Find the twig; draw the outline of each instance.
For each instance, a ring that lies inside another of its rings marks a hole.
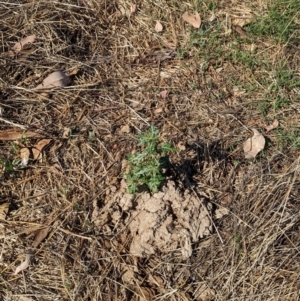
[[[26,130],[27,128],[25,126],[18,124],[12,122],[2,118],[3,117],[0,117],[0,121],[2,121],[6,123],[20,128]]]
[[[74,233],[68,230],[64,229],[60,227],[58,229],[65,233],[66,234],[75,236],[80,238],[90,240],[94,240],[90,237],[84,236],[77,234]]]

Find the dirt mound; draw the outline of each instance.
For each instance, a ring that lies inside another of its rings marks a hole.
[[[94,201],[94,209],[92,219],[96,227],[108,234],[128,229],[132,237],[132,241],[130,247],[130,251],[133,255],[142,256],[153,254],[157,251],[164,252],[181,249],[183,258],[187,258],[191,256],[192,252],[192,243],[196,242],[201,238],[210,234],[212,230],[211,213],[212,205],[201,197],[197,197],[193,191],[187,190],[181,192],[173,181],[168,181],[162,191],[154,194],[144,193],[134,196],[126,193],[125,185],[117,192],[115,186],[106,192],[106,196],[102,203],[103,207],[99,209],[99,201]]]

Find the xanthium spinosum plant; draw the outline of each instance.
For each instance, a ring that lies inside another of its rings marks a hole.
[[[175,151],[176,149],[171,147],[170,143],[166,142],[160,145],[159,144],[159,131],[152,125],[149,130],[145,132],[140,133],[137,137],[138,145],[140,147],[140,151],[128,156],[128,160],[130,169],[130,172],[124,175],[125,180],[126,178],[129,193],[133,193],[137,192],[140,186],[146,185],[152,193],[157,192],[160,185],[164,179],[164,177],[161,172],[162,167],[167,163],[169,153]]]

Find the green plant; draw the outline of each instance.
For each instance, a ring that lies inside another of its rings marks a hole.
[[[233,239],[234,244],[237,252],[239,255],[241,252],[241,236],[239,234],[235,234],[234,238]]]
[[[137,137],[138,145],[141,150],[132,155],[128,155],[128,159],[130,168],[130,172],[124,175],[125,180],[126,178],[129,193],[133,193],[137,192],[140,186],[145,185],[148,187],[151,192],[157,192],[160,184],[165,179],[161,172],[162,167],[168,162],[168,157],[167,157],[170,152],[175,151],[175,148],[171,147],[170,143],[166,142],[159,146],[159,131],[152,125],[149,130],[145,132],[141,133]]]
[[[92,142],[95,137],[95,131],[93,130],[91,131],[89,131],[88,136],[88,142]]]
[[[12,161],[8,159],[4,158],[0,158],[0,167],[2,167],[5,172],[14,172],[18,167],[21,162],[20,160],[14,160]]]
[[[284,107],[284,106],[288,106],[290,104],[290,100],[287,98],[286,97],[278,96],[274,103],[273,102],[273,107],[275,111]]]
[[[279,66],[276,72],[273,85],[271,85],[270,89],[274,91],[278,91],[279,89],[283,89],[292,90],[290,89],[296,88],[300,86],[300,82],[299,77],[298,77],[294,75],[292,70],[287,69],[287,67],[283,65],[284,66]]]
[[[267,36],[271,37],[276,40],[285,43],[289,42],[289,44],[296,45],[299,38],[299,34],[297,21],[297,17],[299,13],[300,7],[300,2],[297,0],[273,0],[270,6],[266,15],[262,16],[256,20],[256,22],[251,23],[248,28],[249,33],[257,36]]]
[[[280,143],[279,145],[281,150],[282,151],[283,151],[287,148],[291,148],[299,150],[300,148],[300,128],[298,127],[291,127],[287,130],[278,129],[274,131]]]
[[[13,150],[14,155],[17,155],[19,153],[20,149],[19,145],[18,145],[14,143],[12,143],[11,146],[12,152]]]

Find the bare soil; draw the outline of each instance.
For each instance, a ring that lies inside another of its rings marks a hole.
[[[142,257],[160,252],[165,253],[174,251],[178,249],[182,251],[183,260],[189,258],[192,254],[192,243],[196,243],[202,238],[207,236],[212,233],[211,208],[211,204],[207,203],[205,199],[197,197],[196,193],[187,189],[182,193],[176,188],[176,184],[172,181],[168,181],[162,189],[162,191],[152,195],[146,192],[136,196],[126,193],[126,186],[115,194],[116,186],[109,190],[105,200],[100,200],[104,205],[100,210],[99,205],[99,200],[95,201],[94,210],[92,214],[92,220],[97,228],[107,227],[106,233],[111,235],[116,231],[125,231],[127,227],[132,237],[129,250],[131,254]]]

